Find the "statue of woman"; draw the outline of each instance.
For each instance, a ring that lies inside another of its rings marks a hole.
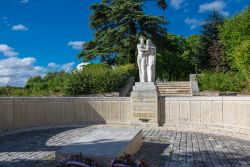
[[[140,82],[147,82],[147,76],[146,71],[147,73],[146,65],[146,61],[148,53],[148,49],[147,51],[145,43],[145,39],[142,35],[139,39],[140,41],[141,42],[137,45],[138,53],[137,61],[139,70]]]
[[[155,73],[156,57],[156,48],[155,46],[149,38],[146,43],[146,49],[148,50],[148,54],[146,62],[147,64],[147,81],[150,82],[155,82]]]

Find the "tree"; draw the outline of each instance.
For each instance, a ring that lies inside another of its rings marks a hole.
[[[247,40],[243,41],[237,48],[236,46],[235,53],[235,63],[237,67],[245,76],[248,80],[249,84],[249,91],[250,89],[250,40]]]
[[[184,38],[180,35],[176,35],[169,33],[167,33],[165,37],[166,42],[167,43],[163,45],[164,49],[159,50],[157,55],[157,59],[156,72],[157,79],[162,80],[172,81],[175,80],[186,80],[189,78],[189,74],[195,71],[193,67],[190,63],[190,59],[183,55],[187,47],[187,44]]]
[[[160,44],[165,40],[162,40],[166,31],[164,26],[167,22],[165,20],[162,16],[158,16],[146,15],[143,10],[143,7],[146,2],[151,0],[102,0],[102,2],[93,4],[90,8],[93,12],[90,18],[90,23],[95,32],[93,40],[86,43],[83,46],[82,52],[79,54],[79,58],[83,58],[83,61],[88,61],[94,59],[98,57],[103,61],[109,64],[125,64],[130,63],[135,64],[136,60],[136,45],[137,45],[139,36],[142,35],[152,39],[155,44],[159,47],[163,45]],[[155,0],[160,8],[165,10],[167,6],[165,0]]]
[[[220,71],[227,71],[231,68],[230,67],[226,62],[224,56],[224,48],[222,42],[219,40],[214,40],[211,45],[208,49],[208,53],[209,53],[211,57],[210,58],[210,68],[214,70],[215,71],[219,72]]]
[[[200,66],[201,66],[199,59],[200,59],[200,52],[201,48],[200,43],[200,35],[190,35],[189,37],[185,39],[186,44],[184,46],[184,52],[182,56],[188,61],[189,61],[189,64],[194,68],[196,73],[200,70]]]
[[[236,49],[242,45],[242,42],[250,39],[250,7],[247,7],[247,8],[238,14],[237,14],[230,19],[226,19],[224,24],[220,27],[220,37],[225,49],[225,60],[227,61],[231,68],[235,69],[233,70],[237,70],[239,69],[237,63],[235,59],[235,55]]]
[[[204,23],[203,28],[201,36],[201,45],[200,56],[201,68],[204,69],[210,69],[219,68],[217,67],[221,60],[223,52],[220,51],[224,48],[221,48],[221,45],[217,45],[219,42],[219,26],[223,24],[224,20],[223,16],[219,13],[216,11],[213,12],[213,13],[209,15],[207,19],[205,21],[205,25]],[[214,49],[215,45],[217,47],[215,51]],[[216,59],[216,63],[215,61]]]

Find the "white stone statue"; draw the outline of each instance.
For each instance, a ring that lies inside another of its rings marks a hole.
[[[138,52],[138,56],[137,61],[139,69],[140,82],[154,82],[155,80],[155,73],[156,55],[156,48],[154,44],[148,38],[146,45],[145,42],[145,38],[143,37],[141,37],[139,38],[140,42],[137,46]]]
[[[147,41],[146,47],[148,51],[147,62],[147,81],[150,82],[154,82],[155,80],[155,73],[156,57],[156,48],[155,46],[149,38]]]
[[[137,46],[138,51],[138,55],[137,60],[139,70],[140,82],[147,82],[147,76],[146,61],[148,53],[148,50],[146,49],[145,40],[143,36],[142,36],[139,38],[140,42]]]

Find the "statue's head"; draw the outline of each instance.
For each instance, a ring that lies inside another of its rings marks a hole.
[[[149,38],[146,42],[147,45],[151,45],[152,43],[152,42]]]
[[[142,35],[139,39],[141,44],[144,44],[145,39]]]

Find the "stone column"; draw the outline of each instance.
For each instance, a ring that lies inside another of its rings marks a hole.
[[[156,86],[153,82],[136,82],[132,92],[131,91],[130,104],[130,122],[132,125],[155,126],[159,126],[158,101],[158,95],[157,91]]]

